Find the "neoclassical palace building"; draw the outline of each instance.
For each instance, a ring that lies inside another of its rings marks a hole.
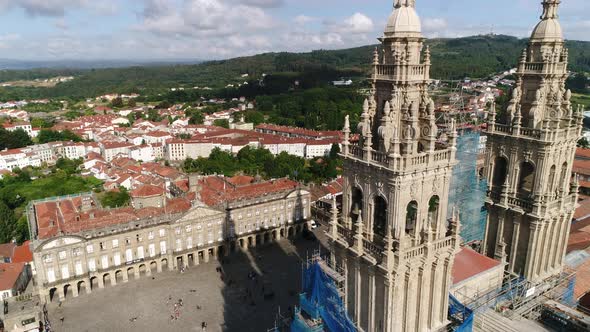
[[[528,46],[522,53],[515,76],[517,81],[506,114],[497,114],[493,107],[487,133],[487,175],[490,185],[486,205],[489,212],[483,250],[490,257],[507,260],[509,272],[518,274],[533,282],[541,281],[562,271],[571,222],[578,198],[578,181],[570,181],[577,140],[581,137],[583,115],[580,109],[574,111],[571,100],[571,91],[564,89],[567,77],[568,51],[564,46],[564,41],[557,13],[560,0],[544,0],[541,20],[533,30]]]
[[[397,0],[382,37],[380,49],[375,50],[372,69],[370,98],[365,102],[358,130],[360,141],[351,145],[349,141],[351,131],[348,118],[344,129],[345,139],[343,146],[344,169],[343,214],[340,220],[334,217],[329,231],[335,266],[344,272],[346,279],[344,298],[349,315],[356,323],[359,331],[436,331],[446,326],[452,266],[459,246],[459,219],[455,216],[449,221],[447,217],[448,194],[453,167],[456,163],[456,135],[455,124],[451,123],[447,144],[438,143],[438,129],[436,125],[434,103],[429,94],[431,55],[421,31],[421,23],[412,0]]]
[[[238,177],[232,178],[191,176],[189,183],[197,199],[191,201],[185,198],[167,199],[164,207],[155,207],[108,209],[101,208],[93,193],[49,199],[31,203],[28,210],[37,286],[43,300],[49,301],[85,293],[159,272],[202,263],[235,250],[257,246],[299,233],[303,230],[310,215],[310,193],[301,188],[297,182],[285,179],[262,182],[249,177]]]

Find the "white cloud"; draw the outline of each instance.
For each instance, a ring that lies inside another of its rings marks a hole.
[[[337,29],[345,33],[365,33],[372,32],[374,28],[374,24],[371,18],[361,13],[357,12],[350,17],[346,18],[343,23]]]
[[[59,17],[64,16],[67,10],[82,8],[87,8],[98,14],[113,14],[117,8],[116,0],[0,0],[0,8],[4,10],[19,8],[23,10],[28,14],[32,16],[48,16]]]

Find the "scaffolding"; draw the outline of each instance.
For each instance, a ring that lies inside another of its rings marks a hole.
[[[352,320],[348,317],[343,299],[345,286],[345,279],[343,270],[331,264],[329,259],[323,259],[318,250],[304,263],[302,271],[303,290],[300,296],[300,306],[295,309],[295,313],[290,328],[290,332],[314,332],[318,331],[341,332],[356,332],[356,326]]]
[[[481,179],[478,173],[477,161],[480,153],[480,132],[468,132],[458,137],[457,145],[457,156],[458,164],[454,167],[451,182],[449,193],[449,207],[457,207],[460,217],[462,227],[461,234],[464,241],[468,243],[483,240],[487,213],[484,208],[484,204],[487,190],[487,180]],[[448,209],[448,218],[452,218],[452,209]]]

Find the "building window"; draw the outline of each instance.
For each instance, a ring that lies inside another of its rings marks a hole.
[[[74,257],[75,256],[80,256],[82,252],[81,248],[74,248],[72,253]]]
[[[103,255],[101,258],[101,265],[103,269],[104,269],[108,268],[109,264],[109,260],[107,255]]]
[[[148,234],[148,239],[151,240],[154,238],[154,232],[152,231],[151,230]]]
[[[182,249],[182,243],[181,239],[177,239],[176,242],[176,251],[181,251]]]
[[[185,227],[185,231],[186,233],[190,233],[192,230],[192,226],[190,225],[186,225]]]
[[[61,270],[61,275],[62,279],[68,279],[70,276],[69,272],[69,268],[68,265],[62,265]]]
[[[126,245],[130,245],[131,243],[131,241],[129,237],[126,237],[125,240]]]
[[[165,255],[167,250],[166,249],[166,241],[161,241],[160,244],[160,253],[163,255]]]
[[[88,254],[89,254],[93,253],[94,249],[93,250],[93,245],[91,244],[89,245],[87,245],[86,250]]]
[[[67,255],[66,251],[60,251],[58,255],[60,260],[62,260],[66,259]]]
[[[176,235],[180,235],[181,231],[180,227],[176,227],[175,229],[175,233]]]
[[[53,262],[53,258],[52,255],[48,254],[45,255],[44,254],[42,258],[44,263],[51,263]]]
[[[83,274],[83,269],[81,261],[77,260],[79,261],[75,261],[75,274],[78,276]]]
[[[113,262],[115,266],[117,266],[121,265],[121,257],[120,253],[115,253],[113,258]]]
[[[119,247],[119,243],[118,239],[114,239],[113,241],[112,239],[112,248],[117,248]]]
[[[142,240],[142,236],[139,234],[136,235],[136,240],[137,242],[141,242]]]
[[[96,270],[96,264],[94,259],[89,259],[88,262],[88,270],[92,272],[95,272]]]
[[[164,237],[166,233],[165,229],[160,229],[159,231],[159,235],[160,237]]]
[[[154,257],[156,255],[155,248],[155,244],[150,244],[148,247],[148,249],[150,257]]]

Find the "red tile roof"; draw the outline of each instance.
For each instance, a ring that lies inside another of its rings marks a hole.
[[[457,284],[461,282],[498,266],[502,263],[500,262],[480,254],[473,250],[467,247],[463,247],[455,257],[452,272],[452,278],[453,284]]]
[[[33,255],[30,249],[30,241],[26,241],[20,246],[16,247],[12,258],[12,262],[15,263],[28,263],[33,261]]]
[[[590,175],[590,160],[574,160],[572,172],[584,175]]]
[[[163,188],[151,185],[144,185],[130,192],[130,196],[135,198],[140,197],[148,197],[164,195],[165,194],[165,190]]]
[[[574,215],[574,219],[577,220],[581,220],[590,217],[590,200],[586,199],[579,202],[579,206],[576,209]]]
[[[590,159],[590,149],[578,148],[577,147],[575,155],[576,159]]]
[[[590,260],[587,261],[575,268],[576,273],[576,277],[574,289],[574,294],[576,300],[580,298],[590,291]]]
[[[25,263],[0,263],[0,290],[5,290],[12,289],[14,286],[24,268]]]
[[[10,258],[13,256],[16,245],[15,243],[6,243],[4,244],[0,244],[0,257]]]
[[[298,186],[297,182],[287,179],[282,179],[240,186],[233,185],[228,179],[216,176],[210,176],[201,180],[201,188],[200,196],[202,201],[209,206],[215,206],[225,202],[230,202],[263,196],[272,193],[285,192],[295,190]]]
[[[104,210],[95,208],[89,211],[82,212],[80,208],[82,200],[81,196],[70,199],[62,200],[58,202],[45,202],[35,204],[35,208],[39,239],[47,239],[62,234],[75,234],[85,230],[101,228],[109,226],[128,222],[142,218],[160,216],[166,214],[174,214],[184,212],[190,210],[191,204],[188,200],[180,198],[167,201],[167,208],[157,208],[149,207],[136,210],[130,207],[108,210]]]

